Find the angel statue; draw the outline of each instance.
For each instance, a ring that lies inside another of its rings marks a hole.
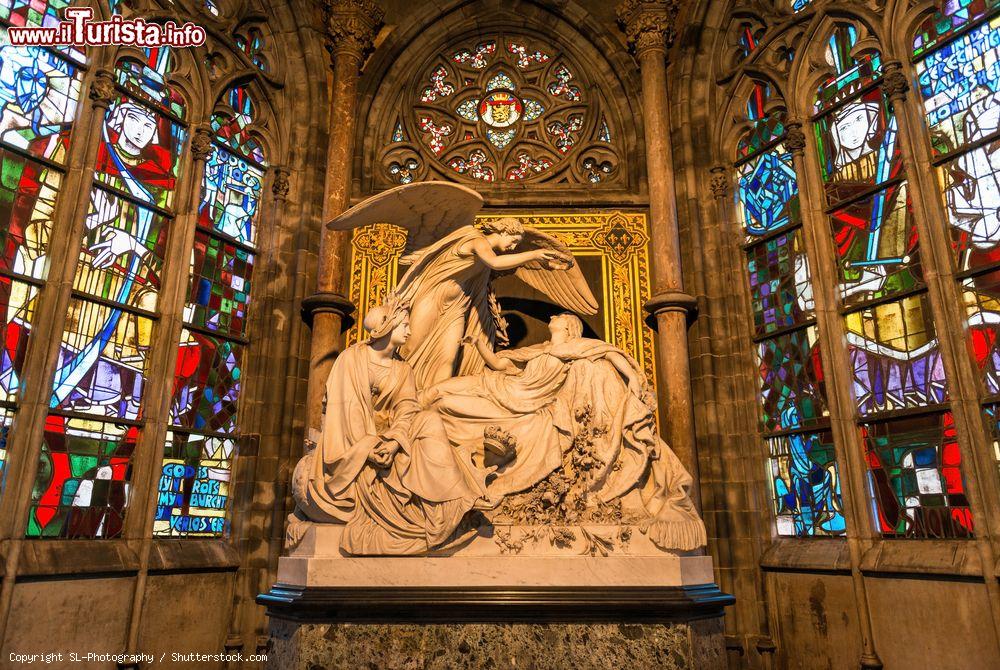
[[[481,373],[486,363],[477,347],[466,343],[484,340],[491,349],[506,342],[506,325],[491,285],[493,277],[511,273],[567,310],[584,315],[597,314],[598,304],[567,247],[555,238],[510,217],[476,226],[473,221],[485,202],[479,194],[468,187],[446,182],[419,182],[393,188],[355,206],[327,224],[330,229],[347,230],[385,221],[408,229],[407,244],[399,264],[409,267],[393,291],[399,299],[411,305],[411,336],[400,353],[413,370],[418,391],[455,376]]]

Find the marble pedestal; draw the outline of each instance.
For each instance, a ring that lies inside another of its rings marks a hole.
[[[600,668],[635,667],[724,669],[723,608],[733,600],[714,585],[711,556],[667,554],[635,540],[628,550],[606,556],[581,554],[573,547],[534,546],[527,555],[499,553],[493,540],[476,541],[446,556],[400,557],[352,557],[339,552],[340,527],[314,525],[291,555],[280,558],[277,584],[257,599],[269,610],[272,644],[267,667],[295,670],[346,668]]]

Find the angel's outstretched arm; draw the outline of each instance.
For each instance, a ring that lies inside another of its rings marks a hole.
[[[486,266],[495,271],[505,271],[515,269],[534,261],[540,261],[544,263],[564,263],[568,260],[565,255],[557,251],[549,249],[535,249],[527,252],[497,255],[486,239],[477,239],[472,242],[472,249],[476,255]]]

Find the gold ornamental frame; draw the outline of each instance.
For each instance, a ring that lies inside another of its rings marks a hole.
[[[647,218],[643,213],[611,211],[595,213],[551,214],[547,213],[497,213],[477,216],[477,221],[483,222],[513,215],[523,222],[558,238],[578,257],[596,257],[600,259],[604,334],[609,342],[632,355],[640,363],[650,384],[655,384],[655,361],[652,332],[644,323],[643,306],[650,296],[649,238]],[[350,280],[350,299],[357,308],[356,321],[347,334],[346,345],[358,342],[362,333],[360,325],[369,309],[381,303],[397,282],[399,274],[398,260],[406,242],[406,230],[390,224],[380,223],[356,229],[353,235]]]

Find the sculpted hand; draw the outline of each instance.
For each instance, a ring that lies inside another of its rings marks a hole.
[[[369,461],[379,467],[387,467],[391,465],[394,456],[400,448],[399,443],[394,440],[390,440],[381,443],[374,447],[369,457]]]
[[[567,269],[573,266],[574,261],[571,257],[558,251],[547,249],[540,249],[536,251],[537,259],[542,262],[547,269]]]

